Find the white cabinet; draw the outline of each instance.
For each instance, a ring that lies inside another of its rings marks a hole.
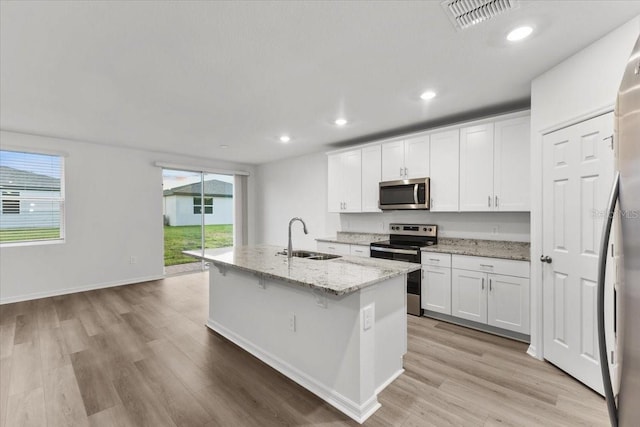
[[[329,212],[361,212],[361,175],[362,167],[361,162],[362,150],[361,149],[330,155],[328,157],[328,208]]]
[[[384,143],[382,145],[382,181],[387,181],[405,179],[429,177],[429,135],[421,135],[415,137]]]
[[[368,245],[351,244],[319,241],[317,243],[317,249],[319,252],[344,256],[348,255],[355,256],[366,257],[370,257],[370,249]]]
[[[530,210],[529,195],[529,173],[530,117],[526,116],[467,127],[460,129],[460,211],[526,211]]]
[[[351,255],[351,244],[317,241],[317,248],[319,252],[338,255]]]
[[[482,323],[487,323],[487,310],[486,273],[466,270],[452,269],[452,284],[451,288],[452,308],[452,315],[458,317]]]
[[[525,334],[529,334],[529,299],[529,279],[525,278],[493,274],[488,274],[488,290],[489,294],[487,312],[487,321],[489,325],[518,332]]]
[[[430,211],[459,211],[459,153],[460,149],[459,130],[454,130],[432,134],[430,136],[430,194],[431,198]]]
[[[451,311],[451,254],[443,254],[424,252],[422,254],[422,292],[421,305],[423,309],[450,315]]]
[[[528,335],[530,333],[529,292],[529,262],[467,256],[453,255],[452,260],[451,303],[451,315],[458,317]]]
[[[370,247],[367,245],[363,245],[351,244],[350,247],[350,255],[355,256],[366,257],[370,257]]]
[[[494,210],[503,211],[530,211],[530,116],[495,122],[494,149]]]
[[[381,212],[378,206],[379,192],[379,183],[381,180],[381,145],[366,147],[362,149],[362,171],[361,175],[362,187],[362,212]]]
[[[493,137],[494,127],[493,122],[460,129],[460,211],[491,211],[493,195]]]

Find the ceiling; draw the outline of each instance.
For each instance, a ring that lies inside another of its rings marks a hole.
[[[640,1],[520,1],[518,8],[461,32],[454,28],[438,1],[328,1],[196,2],[2,1],[0,7],[0,129],[254,164],[315,152],[381,135],[387,135],[493,111],[502,111],[529,105],[530,80],[640,13]],[[532,37],[515,45],[504,40],[508,31],[522,23],[536,28]],[[439,94],[428,102],[418,96],[428,88]],[[332,123],[340,115],[350,121],[342,128]],[[287,145],[278,140],[284,133],[292,138]]]

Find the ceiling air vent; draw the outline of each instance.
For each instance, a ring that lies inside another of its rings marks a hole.
[[[441,4],[445,11],[456,28],[460,30],[466,29],[472,26],[492,18],[514,8],[518,0],[444,0]]]

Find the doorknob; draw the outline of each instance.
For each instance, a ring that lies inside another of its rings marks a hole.
[[[550,263],[552,262],[552,258],[548,256],[541,255],[540,260],[542,262]]]

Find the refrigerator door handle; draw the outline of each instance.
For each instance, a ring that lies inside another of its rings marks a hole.
[[[619,195],[619,172],[616,172],[605,215],[606,215],[602,233],[600,248],[598,273],[597,292],[597,318],[600,364],[606,401],[612,427],[618,427],[618,416],[609,369],[608,353],[606,347],[605,312],[605,283],[607,252],[613,217],[616,205]]]

